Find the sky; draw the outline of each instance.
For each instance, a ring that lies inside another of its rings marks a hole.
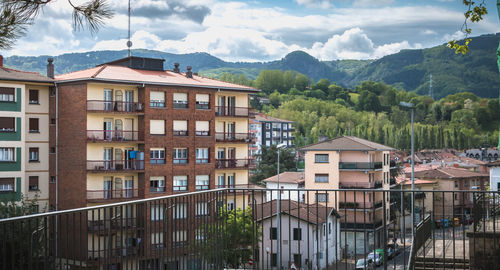
[[[183,53],[206,52],[227,61],[247,61],[254,62],[276,60],[295,50],[302,50],[321,60],[354,59],[374,59],[406,49],[414,49],[431,47],[464,37],[460,30],[464,20],[463,13],[466,9],[461,0],[271,0],[242,1],[204,0],[131,0],[131,31],[132,49],[150,49],[173,53]],[[86,31],[73,31],[71,17],[71,8],[66,0],[59,0],[47,5],[23,38],[19,39],[11,50],[0,52],[4,55],[59,55],[64,53],[126,49],[127,31],[127,0],[107,0],[115,15],[105,22],[105,26],[93,35]],[[484,21],[470,25],[474,36],[483,34],[500,32],[500,24],[497,13],[495,0],[485,0],[489,12]],[[72,0],[77,4],[84,0]]]

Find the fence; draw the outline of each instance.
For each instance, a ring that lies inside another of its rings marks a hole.
[[[301,269],[354,269],[356,264],[362,269],[369,267],[365,260],[370,258],[383,269],[416,269],[423,264],[426,269],[442,269],[444,264],[456,269],[469,266],[468,260],[484,245],[475,235],[487,231],[496,234],[498,195],[492,192],[478,191],[417,191],[369,189],[309,190],[302,189],[278,190],[243,188],[236,187],[200,191],[139,200],[10,218],[3,216],[0,222],[0,269],[225,269],[229,268],[252,269],[288,269],[292,264]],[[416,239],[407,230],[401,215],[409,215],[411,194],[426,193],[415,201],[415,224],[426,215],[425,220],[416,229]],[[478,269],[489,266],[481,261]],[[282,196],[287,199],[279,200],[273,196]]]

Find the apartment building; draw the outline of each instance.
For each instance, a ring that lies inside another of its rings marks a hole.
[[[274,145],[283,144],[287,145],[287,148],[294,148],[294,138],[292,134],[295,131],[293,127],[294,122],[289,120],[281,119],[269,116],[266,114],[262,114],[258,113],[254,118],[250,120],[250,133],[255,137],[254,143],[250,145],[250,152],[252,156],[259,154],[262,146],[269,146]]]
[[[254,88],[218,81],[198,76],[187,66],[187,71],[181,72],[177,63],[173,65],[173,70],[164,70],[164,60],[132,56],[87,69],[56,76],[56,98],[52,112],[57,116],[57,155],[53,156],[51,171],[57,178],[50,188],[50,203],[59,210],[212,189],[220,187],[235,187],[239,185],[248,185],[248,171],[251,161],[248,156],[249,137],[248,132],[249,105],[248,94],[258,92]],[[100,250],[106,242],[114,249],[135,254],[140,249],[152,254],[164,252],[168,243],[177,243],[171,248],[180,254],[188,242],[197,236],[188,234],[181,228],[196,223],[197,216],[206,216],[213,202],[201,201],[196,203],[176,202],[174,208],[168,210],[164,204],[152,205],[146,209],[118,209],[108,212],[99,211],[88,216],[88,257],[95,261],[105,256]],[[165,262],[159,262],[157,256],[153,255],[131,263],[142,268],[159,267]],[[228,203],[228,209],[248,204],[247,197],[237,192]],[[171,235],[163,234],[161,227],[168,224],[178,229]],[[128,216],[125,224],[114,224],[112,219],[124,215]],[[113,267],[126,267],[116,262]],[[84,259],[75,257],[75,262]]]
[[[319,193],[309,197],[309,203],[321,203],[334,208],[342,215],[341,234],[351,248],[345,252],[359,254],[382,245],[383,239],[383,224],[390,224],[390,201],[389,194],[364,192],[365,189],[375,189],[390,190],[390,152],[394,150],[393,148],[366,140],[351,136],[344,136],[304,147],[300,149],[305,152],[305,189],[359,189],[360,191],[349,191],[343,192],[341,197],[336,191]]]
[[[49,158],[53,149],[49,149],[49,127],[53,123],[49,116],[49,96],[53,94],[53,79],[36,73],[11,69],[3,66],[3,57],[0,55],[0,201],[19,201],[24,197],[29,200],[37,197],[38,209],[34,209],[35,212],[47,209],[49,197]]]

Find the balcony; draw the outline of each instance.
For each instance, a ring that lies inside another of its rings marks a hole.
[[[216,136],[216,142],[226,142],[237,143],[235,142],[244,143],[251,143],[255,136],[251,133],[231,133],[217,132],[215,138]]]
[[[357,209],[361,210],[366,209],[378,208],[382,207],[383,203],[381,200],[376,202],[363,202],[361,198],[360,201],[362,202],[339,202],[339,208],[342,209]]]
[[[342,189],[371,189],[376,188],[374,189],[381,188],[382,186],[382,182],[376,181],[372,182],[342,182],[339,184],[339,188]]]
[[[342,170],[358,170],[362,171],[367,170],[378,170],[382,169],[382,162],[339,162],[339,169]]]
[[[95,100],[87,100],[87,111],[92,112],[116,113],[137,114],[142,114],[144,111],[144,107],[142,103],[136,102],[113,101]]]
[[[87,140],[90,142],[138,142],[144,140],[138,135],[140,135],[138,131],[133,131],[125,130],[121,131],[113,130],[87,130]]]
[[[139,171],[144,170],[144,160],[87,160],[87,170],[95,172],[105,172],[126,171]]]
[[[138,189],[113,189],[111,190],[87,190],[87,201],[90,202],[101,202],[111,200],[120,201],[125,200],[129,200],[138,198]]]
[[[119,230],[136,228],[137,226],[137,219],[135,218],[131,218],[128,217],[124,218],[115,218],[111,220],[89,220],[87,224],[87,230],[90,232],[106,232]]]
[[[216,169],[247,169],[253,165],[253,159],[216,159],[216,161],[215,165]]]
[[[250,108],[246,107],[236,107],[220,106],[216,106],[216,116],[219,117],[223,117],[221,116],[228,117],[249,117],[249,112]]]

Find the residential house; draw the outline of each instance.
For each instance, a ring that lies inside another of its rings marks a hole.
[[[321,203],[337,209],[342,214],[341,233],[343,238],[347,239],[347,244],[353,249],[347,252],[359,254],[369,250],[374,246],[379,247],[383,246],[384,232],[384,224],[390,224],[390,194],[381,192],[374,194],[363,190],[372,189],[389,190],[391,185],[390,174],[391,169],[390,152],[394,150],[390,147],[352,136],[343,136],[334,139],[306,146],[300,149],[305,152],[305,189],[358,189],[359,191],[347,191],[340,193],[329,191],[309,196],[309,203]]]
[[[0,55],[0,201],[20,201],[24,195],[29,201],[37,196],[38,206],[34,211],[48,210],[49,194],[49,182],[53,182],[53,175],[49,174],[49,156],[54,155],[53,141],[49,141],[53,131],[55,119],[49,116],[49,99],[54,95],[53,79],[38,73],[15,70],[3,66],[3,57]],[[53,75],[52,62],[49,62],[49,69]]]
[[[283,269],[289,269],[293,262],[298,268],[305,269],[325,269],[327,265],[331,265],[341,258],[342,250],[339,220],[340,216],[334,208],[318,204],[307,204],[301,203],[291,200],[282,200],[280,204],[280,231],[278,231],[277,224],[277,200],[273,200],[262,205],[256,205],[256,220],[261,224],[262,232],[262,238],[259,244],[259,249],[258,262],[259,269],[277,269],[277,263],[280,259]],[[280,234],[281,246],[281,258],[277,257],[278,234]]]
[[[276,200],[278,199],[278,194],[277,189],[281,189],[281,199],[286,200],[290,199],[291,200],[304,203],[305,199],[305,192],[299,189],[304,189],[305,181],[304,176],[304,172],[284,172],[279,175],[279,186],[278,183],[278,176],[276,175],[263,180],[262,180],[266,185],[266,189],[274,189],[274,191],[267,191],[266,193],[267,201]]]
[[[285,144],[287,148],[294,148],[294,138],[292,134],[294,130],[293,126],[294,122],[289,120],[281,119],[269,116],[266,114],[258,114],[254,118],[250,120],[250,126],[249,130],[253,135],[255,139],[253,144],[250,147],[250,152],[252,156],[259,155],[262,146],[268,146],[281,144]]]

